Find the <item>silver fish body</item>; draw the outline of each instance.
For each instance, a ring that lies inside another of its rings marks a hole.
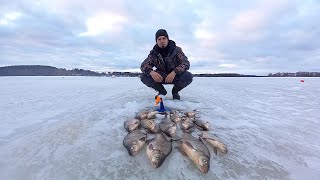
[[[188,118],[184,118],[184,120],[183,118],[181,122],[180,120],[180,127],[183,132],[185,132],[189,133],[194,131],[194,123],[192,119]]]
[[[202,173],[206,173],[209,171],[210,167],[210,153],[208,149],[202,141],[194,137],[189,133],[184,133],[183,137],[182,138],[179,142],[178,150],[184,155],[186,156],[193,161],[193,162],[198,168]]]
[[[140,121],[142,127],[146,129],[149,133],[157,133],[159,130],[159,126],[154,119],[144,119]]]
[[[159,126],[162,132],[166,134],[167,136],[171,137],[175,137],[176,135],[176,133],[177,127],[175,123],[170,121],[163,121],[159,123]]]
[[[185,112],[184,114],[189,118],[195,119],[196,117],[196,111],[191,111],[193,112]]]
[[[197,119],[193,122],[196,124],[198,128],[199,129],[203,131],[208,131],[210,126],[209,122],[202,121],[202,120]]]
[[[163,133],[158,133],[154,139],[149,142],[146,149],[146,153],[149,160],[152,166],[152,167],[157,168],[161,166],[165,160],[167,156],[171,153],[172,149],[172,143],[171,139],[169,142],[162,134]]]
[[[142,132],[139,130],[134,130],[134,131],[128,134],[124,137],[123,144],[124,146],[127,150],[130,156],[134,156],[140,152],[140,151],[143,147],[146,142],[146,140],[147,134]]]
[[[181,121],[181,117],[180,117],[178,112],[176,111],[174,111],[171,115],[170,113],[170,117],[171,121],[172,121],[177,124]]]
[[[136,118],[131,119],[127,120],[124,122],[124,127],[129,133],[140,128],[140,120]]]
[[[136,118],[141,119],[139,120],[148,119],[154,119],[157,113],[158,115],[158,113],[159,112],[155,111],[144,110],[136,114]]]
[[[217,150],[218,150],[223,153],[226,154],[228,151],[227,146],[223,143],[218,140],[214,137],[209,135],[208,133],[203,131],[201,135],[200,134],[200,138],[201,138],[207,142],[211,145],[215,153],[216,154],[217,154]]]

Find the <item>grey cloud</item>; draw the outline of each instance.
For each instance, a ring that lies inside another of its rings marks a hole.
[[[242,12],[259,6],[259,2],[253,0],[240,2],[226,1],[217,3],[210,1],[194,1],[190,3],[183,1],[147,1],[139,3],[127,0],[114,3],[110,1],[100,1],[96,0],[92,1],[59,1],[55,2],[43,1],[42,7],[28,1],[3,1],[0,10],[0,19],[4,13],[15,11],[21,12],[22,16],[14,21],[15,26],[0,26],[0,65],[29,64],[46,64],[60,67],[73,68],[116,69],[120,70],[135,69],[139,68],[141,63],[147,56],[155,43],[154,35],[157,29],[164,28],[168,30],[170,38],[176,41],[177,45],[182,47],[191,62],[191,71],[234,72],[249,74],[253,73],[266,74],[270,72],[307,70],[320,71],[320,52],[318,39],[320,32],[318,19],[320,10],[320,3],[316,1],[292,1],[288,4],[283,5],[259,28],[246,32],[240,32],[240,41],[235,33],[235,29],[230,29],[229,22],[237,15]],[[99,36],[78,36],[78,34],[86,31],[85,20],[100,11],[116,12],[127,17],[129,21],[124,24],[121,34],[103,34]],[[197,39],[194,35],[195,30],[203,26],[216,34],[218,39]],[[237,66],[233,68],[220,67],[219,64],[236,64]],[[202,24],[204,19],[208,19],[209,24]],[[257,58],[266,59],[258,62]]]

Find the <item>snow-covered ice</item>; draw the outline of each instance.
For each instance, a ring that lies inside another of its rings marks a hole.
[[[159,169],[151,168],[144,149],[135,157],[130,157],[121,142],[127,133],[123,127],[123,123],[126,119],[134,117],[135,113],[143,109],[154,107],[154,99],[155,91],[143,85],[137,77],[126,78],[90,77],[0,77],[0,179],[13,180],[55,179],[59,180],[68,179],[216,179],[299,179],[320,180],[320,78],[302,78],[306,81],[302,84],[298,78],[194,78],[193,83],[181,92],[182,101],[173,101],[170,92],[166,97],[165,106],[186,111],[197,109],[200,113],[201,118],[208,120],[213,127],[213,131],[228,147],[229,153],[214,155],[210,149],[212,157],[210,171],[206,174],[202,174],[190,160],[182,156],[175,148]],[[171,92],[172,85],[165,85],[166,89]]]

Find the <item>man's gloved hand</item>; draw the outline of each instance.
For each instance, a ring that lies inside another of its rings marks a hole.
[[[153,79],[157,82],[159,83],[163,81],[163,77],[158,73],[154,71],[151,71],[150,74]]]
[[[165,78],[165,82],[168,83],[172,83],[176,75],[177,74],[173,71]]]

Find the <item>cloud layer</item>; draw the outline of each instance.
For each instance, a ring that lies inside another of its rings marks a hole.
[[[201,1],[190,0],[186,1],[142,1],[136,2],[127,0],[111,1],[58,0],[54,1],[44,0],[40,1],[14,1],[2,2],[0,8],[0,66],[23,64],[38,64],[69,68],[82,68],[99,71],[139,71],[140,64],[144,60],[155,43],[154,33],[160,28],[165,28],[169,34],[169,38],[175,41],[183,50],[188,57],[191,63],[190,71],[196,73],[206,72],[215,73],[231,72],[235,73],[264,75],[274,72],[320,71],[320,43],[318,39],[320,35],[320,2],[316,0],[299,1],[295,0],[265,0],[255,1],[251,0],[236,2],[228,0],[223,2]]]

